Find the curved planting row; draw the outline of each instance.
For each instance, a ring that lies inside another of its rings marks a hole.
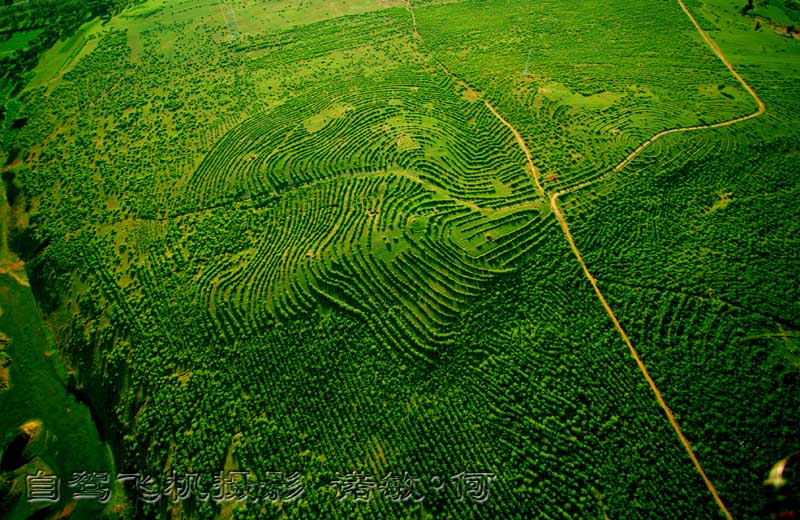
[[[203,270],[198,279],[204,300],[222,329],[236,335],[261,331],[266,324],[308,311],[321,298],[370,318],[385,337],[405,351],[414,354],[423,346],[430,348],[448,343],[448,326],[467,303],[481,292],[486,283],[527,252],[540,237],[541,215],[531,209],[517,211],[483,224],[480,230],[509,229],[506,235],[498,235],[497,246],[487,253],[479,254],[480,247],[469,250],[452,239],[452,228],[435,219],[449,212],[432,213],[424,226],[417,227],[418,220],[410,212],[434,200],[435,195],[402,177],[387,175],[366,175],[302,189],[276,207],[253,210],[263,231],[254,239],[261,247],[248,249],[232,256],[224,255]],[[386,198],[387,193],[403,193],[402,197]],[[479,227],[473,222],[469,229],[474,234]],[[370,202],[382,199],[387,202],[374,205]]]
[[[310,311],[320,298],[367,317],[389,342],[411,355],[449,343],[449,327],[462,307],[481,292],[485,284],[528,250],[526,236],[537,235],[540,213],[527,207],[488,218],[498,210],[475,210],[444,194],[432,191],[405,176],[389,173],[372,173],[316,182],[281,195],[265,206],[243,211],[246,228],[254,230],[248,247],[207,260],[195,279],[201,295],[201,306],[209,308],[213,318],[225,335],[234,337],[257,332],[270,324]],[[489,239],[477,234],[498,232],[497,246],[488,254],[479,252]],[[452,222],[453,216],[472,216],[462,231]],[[469,234],[477,239],[478,246],[454,238]],[[514,239],[519,239],[521,247],[514,246]]]
[[[212,319],[227,338],[239,337],[311,310],[322,300],[362,315],[377,332],[400,351],[413,356],[451,342],[451,325],[460,312],[496,275],[507,272],[537,245],[545,219],[525,166],[525,157],[508,129],[481,103],[468,100],[449,79],[429,76],[403,66],[379,79],[338,84],[326,91],[300,96],[267,113],[257,114],[225,134],[184,182],[186,189],[179,203],[178,218],[209,224],[211,235],[194,238],[188,254],[198,268],[195,278],[202,307],[208,307]],[[224,243],[231,233],[244,238],[208,257],[208,241]],[[230,230],[229,217],[242,223]]]
[[[491,207],[499,207],[527,200],[534,194],[521,167],[524,159],[513,138],[481,103],[468,103],[457,96],[450,81],[433,81],[429,76],[406,72],[407,79],[400,75],[361,85],[343,84],[337,89],[297,98],[266,114],[258,114],[225,134],[186,181],[187,189],[180,204],[181,211],[192,211],[236,200],[256,199],[317,181],[360,172],[401,168],[413,171],[422,180],[438,187],[457,197]]]
[[[548,4],[533,5],[517,0],[504,0],[491,9],[478,2],[421,4],[414,10],[418,29],[430,51],[458,77],[467,78],[520,131],[544,176],[543,183],[547,189],[558,190],[590,180],[614,165],[651,136],[671,128],[723,121],[752,112],[755,108],[752,99],[705,44],[677,2],[648,1],[630,9],[620,0],[613,1],[603,13],[595,13],[595,6],[587,1],[576,2],[569,12],[554,18]],[[664,53],[665,48],[677,51]]]

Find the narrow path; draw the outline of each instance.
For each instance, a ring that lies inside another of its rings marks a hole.
[[[679,4],[709,47],[757,103],[757,110],[747,115],[717,123],[669,129],[656,134],[644,142],[626,157],[610,171],[599,177],[560,191],[555,196],[559,196],[577,191],[600,181],[612,174],[621,171],[645,150],[656,141],[670,134],[725,127],[764,115],[766,106],[754,90],[742,77],[736,70],[715,42],[708,36],[688,9],[683,0],[678,0]]]
[[[765,105],[755,92],[736,70],[718,46],[705,32],[682,0],[678,0],[679,4],[708,46],[754,99],[758,107],[756,111],[748,115],[713,124],[678,128],[663,131],[655,135],[643,143],[607,174],[592,180],[552,194],[549,198],[551,208],[574,254],[597,296],[632,355],[674,430],[719,508],[728,520],[733,517],[704,471],[689,442],[684,435],[671,410],[664,400],[658,388],[622,326],[599,288],[596,280],[589,270],[575,242],[565,218],[558,204],[558,197],[564,194],[573,192],[600,181],[609,175],[620,171],[657,140],[674,133],[717,128],[731,125],[760,116],[766,112]],[[486,106],[512,133],[526,156],[529,172],[540,195],[545,196],[539,173],[532,160],[532,154],[517,129],[504,118],[489,101],[483,100]],[[407,8],[411,16],[414,37],[424,45],[423,37],[418,32],[412,3],[408,0]],[[449,76],[455,76],[442,64]]]
[[[515,137],[519,145],[522,149],[526,157],[530,174],[536,186],[537,190],[542,197],[546,198],[545,192],[540,181],[540,174],[533,162],[531,153],[517,129],[510,124],[506,119],[502,117],[492,104],[488,100],[484,100],[484,102],[487,107],[505,126],[509,128]]]
[[[551,207],[573,252],[595,291],[600,301],[628,348],[672,426],[718,506],[727,519],[733,519],[731,514],[703,469],[690,444],[684,435],[671,410],[663,399],[662,395],[641,359],[598,286],[596,280],[589,270],[579,250],[576,245],[565,218],[558,204],[558,197],[564,194],[573,192],[599,181],[605,176],[596,179],[553,194],[550,198]],[[621,171],[648,147],[660,138],[674,133],[717,128],[731,125],[760,116],[765,113],[766,108],[763,102],[752,88],[739,74],[715,42],[708,36],[688,9],[683,0],[677,0],[683,10],[707,44],[756,102],[758,107],[756,111],[748,115],[713,124],[672,129],[660,132],[643,143],[612,170],[608,175]]]
[[[611,319],[615,327],[628,347],[641,372],[645,378],[673,428],[720,509],[729,520],[732,516],[719,496],[713,484],[706,475],[689,442],[684,435],[671,410],[664,400],[659,390],[622,326],[599,288],[596,280],[588,269],[579,250],[576,245],[565,219],[557,203],[558,194],[554,194],[550,199],[553,211],[566,237],[573,252],[595,291],[602,305]]]

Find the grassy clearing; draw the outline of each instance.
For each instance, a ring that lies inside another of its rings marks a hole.
[[[41,56],[40,61],[26,87],[30,89],[46,84],[54,78],[67,72],[84,56],[93,51],[97,41],[96,38],[103,28],[101,20],[97,19],[83,26],[68,39],[59,41]]]

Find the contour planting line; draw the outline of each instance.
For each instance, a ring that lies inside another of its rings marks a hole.
[[[728,120],[711,124],[690,126],[670,129],[659,132],[644,142],[611,170],[603,175],[585,182],[560,191],[556,193],[556,198],[562,195],[574,192],[596,183],[615,173],[621,171],[645,150],[656,141],[670,134],[718,128],[728,126],[761,116],[767,111],[765,105],[755,91],[735,69],[716,43],[704,31],[686,6],[683,0],[678,0],[681,6],[707,44],[756,102],[757,110],[749,114]]]

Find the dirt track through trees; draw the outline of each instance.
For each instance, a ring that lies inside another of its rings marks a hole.
[[[669,421],[720,509],[729,520],[732,516],[699,462],[689,442],[684,435],[671,410],[663,399],[662,395],[623,328],[599,288],[595,279],[589,270],[573,238],[565,218],[558,204],[558,197],[564,194],[573,192],[599,181],[602,177],[592,181],[558,192],[550,196],[551,207],[568,241],[573,252],[594,289],[599,299],[630,351],[640,370],[647,381]],[[717,128],[731,125],[760,116],[765,113],[766,107],[754,90],[736,70],[715,42],[708,36],[688,9],[683,0],[678,0],[681,7],[707,44],[754,99],[758,107],[756,111],[748,115],[713,124],[693,126],[662,131],[646,141],[629,155],[608,174],[619,172],[634,160],[643,151],[658,139],[674,133]]]
[[[569,244],[585,275],[590,282],[600,302],[625,343],[674,430],[719,508],[726,518],[733,519],[731,515],[702,466],[658,388],[622,326],[611,308],[586,264],[574,240],[565,217],[558,204],[558,198],[564,194],[571,193],[596,183],[608,176],[622,170],[651,145],[658,140],[670,134],[723,127],[728,126],[760,116],[765,113],[766,107],[755,91],[735,69],[719,47],[705,32],[682,0],[678,0],[681,7],[705,42],[757,103],[757,110],[748,115],[712,124],[669,129],[656,134],[640,145],[609,172],[597,178],[550,195],[549,200],[551,208]],[[530,174],[539,194],[546,197],[540,178],[539,172],[533,162],[531,153],[519,131],[501,115],[488,100],[484,100],[486,107],[511,131],[526,157]],[[411,15],[413,32],[416,39],[424,45],[423,37],[418,32],[413,7],[409,0],[407,7]],[[449,76],[456,78],[442,63],[441,65]]]

